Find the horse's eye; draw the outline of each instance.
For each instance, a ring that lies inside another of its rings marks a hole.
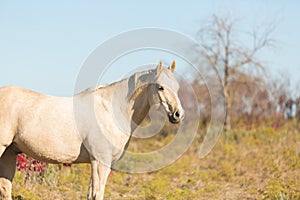
[[[163,91],[164,90],[163,86],[159,85],[158,88],[158,90]]]

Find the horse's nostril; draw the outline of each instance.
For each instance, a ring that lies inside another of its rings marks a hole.
[[[169,115],[169,119],[171,123],[179,123],[181,119],[180,112],[179,111],[175,111],[175,113],[174,111],[172,115]]]
[[[178,119],[180,117],[180,113],[177,111],[176,110],[175,115]]]

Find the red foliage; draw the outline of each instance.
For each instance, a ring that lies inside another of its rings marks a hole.
[[[35,179],[41,181],[42,181],[44,177],[44,173],[47,165],[47,163],[36,160],[30,157],[28,157],[22,154],[18,154],[17,161],[17,170],[22,171],[24,171],[25,175],[24,181],[26,182],[27,181],[30,179]]]
[[[25,174],[25,182],[30,179],[37,179],[41,181],[43,180],[45,171],[48,164],[45,162],[39,161],[27,156],[23,154],[18,154],[17,161],[17,170],[19,171],[23,171]],[[70,167],[73,165],[71,164],[63,164],[64,167]]]
[[[47,165],[47,163],[36,160],[33,159],[33,158],[25,156],[22,154],[18,154],[17,161],[17,170],[22,171],[28,171],[26,170],[37,172],[44,173],[45,169],[45,168]]]
[[[63,164],[64,167],[71,167],[73,165],[71,164]]]
[[[22,154],[18,154],[17,161],[17,170],[21,171],[29,169],[28,168],[28,166],[27,161],[24,155]]]
[[[48,164],[45,162],[39,161],[27,156],[23,154],[18,154],[17,161],[17,170],[20,171],[24,171],[26,175],[25,177],[25,181],[29,179],[30,178],[30,174],[35,173],[37,174],[40,179],[43,179],[44,173],[46,168]],[[73,165],[71,164],[63,164],[64,167],[70,167]]]

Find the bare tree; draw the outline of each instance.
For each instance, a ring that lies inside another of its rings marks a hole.
[[[225,121],[225,129],[230,131],[231,127],[230,119],[232,103],[231,84],[234,80],[237,73],[243,71],[253,75],[264,74],[265,68],[263,64],[256,57],[259,52],[266,47],[271,45],[272,41],[269,36],[273,30],[271,26],[264,28],[262,33],[262,29],[253,31],[250,33],[242,32],[237,29],[238,21],[229,17],[223,17],[213,16],[211,20],[198,31],[199,39],[199,52],[212,67],[213,69],[218,70],[222,73],[223,79],[226,111],[227,113]],[[240,42],[240,39],[247,40],[247,42]],[[248,45],[250,40],[252,45]],[[247,79],[251,81],[255,79]]]
[[[282,116],[285,111],[285,105],[288,100],[291,96],[290,87],[290,80],[288,76],[284,74],[281,74],[280,78],[276,78],[270,79],[268,84],[269,86],[269,93],[271,97],[270,101],[272,102],[274,109],[275,112],[282,113]]]
[[[264,78],[260,77],[253,77],[241,72],[236,72],[234,80],[231,81],[230,86],[230,92],[232,100],[232,104],[235,106],[231,108],[231,115],[238,117],[245,115],[249,118],[249,117],[257,119],[261,116],[269,115],[270,111],[270,97],[268,88],[269,88],[267,83]]]

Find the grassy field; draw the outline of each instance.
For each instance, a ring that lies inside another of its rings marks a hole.
[[[115,171],[109,177],[105,195],[105,199],[193,199],[197,200],[208,199],[300,199],[300,134],[296,127],[295,122],[289,122],[276,130],[269,126],[263,126],[249,129],[243,128],[235,129],[221,136],[217,144],[211,153],[203,159],[198,159],[199,136],[185,154],[172,165],[156,172],[144,174],[131,174]],[[69,167],[64,167],[60,165],[48,165],[44,178],[40,180],[38,174],[32,174],[31,179],[24,183],[24,172],[17,172],[14,182],[13,191],[14,199],[71,199],[85,199],[90,173],[89,165],[82,164]],[[138,149],[147,146],[160,145],[172,139],[173,135],[169,135],[150,145],[143,142],[133,142],[133,147]]]

